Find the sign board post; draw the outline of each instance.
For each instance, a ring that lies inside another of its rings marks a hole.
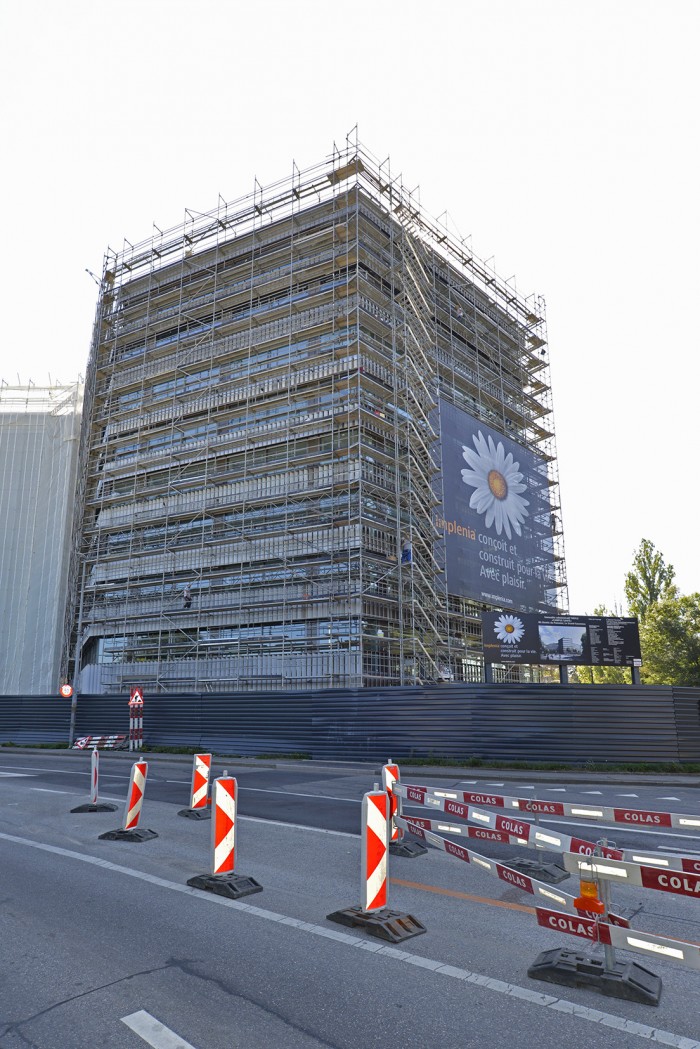
[[[143,744],[143,695],[142,690],[138,687],[132,687],[130,692],[129,709],[130,718],[129,729],[129,752],[140,750]]]

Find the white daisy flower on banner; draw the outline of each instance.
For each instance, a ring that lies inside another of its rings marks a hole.
[[[502,614],[496,621],[494,625],[494,631],[499,641],[514,644],[520,641],[524,634],[524,626],[521,620],[517,616]]]
[[[472,439],[476,450],[463,446],[463,457],[472,469],[461,469],[462,480],[465,484],[474,488],[468,505],[478,513],[485,515],[484,525],[488,528],[494,526],[498,535],[503,531],[511,539],[511,527],[518,536],[522,535],[521,524],[529,514],[526,508],[530,503],[519,494],[526,490],[519,464],[510,452],[506,455],[502,442],[495,443],[490,434],[487,441],[480,430]]]

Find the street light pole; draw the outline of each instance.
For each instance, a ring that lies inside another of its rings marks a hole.
[[[73,688],[72,696],[68,745],[72,747],[74,737],[77,712],[77,702],[79,690],[80,664],[82,644],[82,631],[83,609],[85,574],[86,564],[83,560],[82,569],[78,619],[74,657]]]

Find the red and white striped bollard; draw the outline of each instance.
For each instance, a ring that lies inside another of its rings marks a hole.
[[[362,803],[361,908],[365,914],[380,911],[387,907],[388,889],[388,857],[389,797],[385,790],[375,790],[364,795]]]
[[[209,891],[235,899],[254,893],[262,891],[262,886],[253,878],[234,874],[236,842],[237,781],[224,771],[224,775],[214,780],[212,793],[211,875],[199,875],[187,880],[187,884],[194,888]]]
[[[129,786],[125,808],[123,826],[120,830],[107,832],[99,836],[102,839],[110,840],[143,841],[159,836],[155,831],[138,828],[144,797],[148,767],[148,763],[143,761],[133,763],[131,770]]]
[[[327,919],[352,928],[360,927],[369,934],[394,943],[425,932],[425,926],[410,914],[394,911],[388,908],[388,873],[390,797],[386,790],[380,790],[379,784],[375,784],[374,790],[365,794],[362,801],[361,844],[361,867],[360,906],[348,907],[327,915]]]

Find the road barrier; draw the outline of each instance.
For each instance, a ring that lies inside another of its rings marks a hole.
[[[523,799],[474,791],[454,791],[400,783],[399,774],[392,784],[392,793],[406,802],[439,810],[445,818],[414,817],[402,812],[395,817],[399,828],[411,832],[433,846],[539,898],[535,912],[539,926],[581,937],[604,947],[605,960],[587,958],[574,951],[559,949],[542,952],[527,971],[532,978],[570,986],[590,986],[605,994],[658,1006],[661,992],[661,978],[635,962],[618,962],[615,947],[657,958],[662,957],[700,970],[700,946],[631,929],[628,920],[610,909],[610,886],[616,883],[652,889],[700,900],[700,856],[666,856],[650,850],[617,849],[604,839],[594,842],[549,830],[511,811],[526,813],[536,819],[542,814],[620,823],[632,831],[650,827],[700,828],[700,817],[695,815]],[[581,893],[576,898],[509,865],[489,859],[435,832],[560,852],[566,874],[579,874]],[[476,805],[512,810],[505,815],[483,810]],[[448,821],[448,816],[480,824],[470,827]]]
[[[253,878],[235,874],[235,856],[236,844],[235,840],[237,817],[237,780],[225,773],[214,781],[212,794],[211,837],[211,874],[193,876],[186,882],[189,886],[235,899],[262,891],[262,886]]]
[[[178,815],[188,818],[199,819],[211,819],[210,800],[208,794],[212,757],[211,753],[194,754],[189,808],[179,810]]]
[[[438,804],[439,800],[450,800],[464,804],[513,809],[536,816],[547,815],[574,817],[600,823],[609,822],[621,824],[630,828],[667,827],[682,829],[700,829],[700,815],[672,813],[658,811],[540,800],[493,794],[486,792],[461,792],[416,785],[411,785],[412,790],[423,794],[428,798],[423,804]]]
[[[446,814],[478,824],[484,833],[478,833],[476,829],[449,825],[450,832],[478,839],[499,841],[528,848],[544,849],[561,853],[571,852],[591,856],[598,849],[600,855],[612,859],[643,863],[653,866],[679,870],[689,873],[700,873],[700,856],[661,856],[638,849],[619,849],[550,829],[528,821],[481,810],[472,805],[453,799],[455,793],[398,783],[393,789],[399,797],[412,803],[436,809]],[[448,830],[445,821],[423,820],[426,829]],[[682,819],[699,821],[698,817],[677,815]],[[630,831],[637,829],[636,824],[627,824]],[[467,796],[482,798],[486,795],[471,794]],[[669,816],[673,814],[657,813],[662,816]],[[547,803],[533,802],[538,805]]]
[[[466,862],[477,866],[491,876],[508,883],[530,894],[550,902],[554,901],[564,910],[573,916],[580,913],[576,907],[574,897],[560,889],[526,874],[507,864],[503,864],[447,839],[424,827],[423,823],[432,822],[406,816],[398,818],[404,827],[438,849]],[[610,920],[615,924],[626,927],[629,923],[622,915],[611,915]]]
[[[360,927],[371,935],[394,943],[425,932],[425,927],[412,915],[392,910],[388,906],[388,881],[389,841],[391,833],[391,800],[388,791],[379,789],[379,785],[375,783],[375,789],[365,794],[362,801],[361,818],[361,870],[360,905],[341,909],[327,915],[327,919],[349,927]],[[402,829],[399,816],[394,816],[398,828]]]
[[[138,827],[144,798],[148,766],[147,762],[141,761],[132,765],[124,817],[123,828],[113,831],[109,831],[100,835],[100,839],[139,842],[149,840],[158,836],[155,831]]]
[[[90,800],[88,803],[82,804],[70,810],[73,813],[97,812],[116,811],[117,806],[113,804],[105,802],[102,803],[98,802],[99,785],[99,751],[95,746],[91,751],[91,781]]]
[[[76,739],[72,745],[72,749],[86,749],[90,748],[107,749],[124,749],[127,744],[127,735],[119,734],[95,736],[89,735]]]

